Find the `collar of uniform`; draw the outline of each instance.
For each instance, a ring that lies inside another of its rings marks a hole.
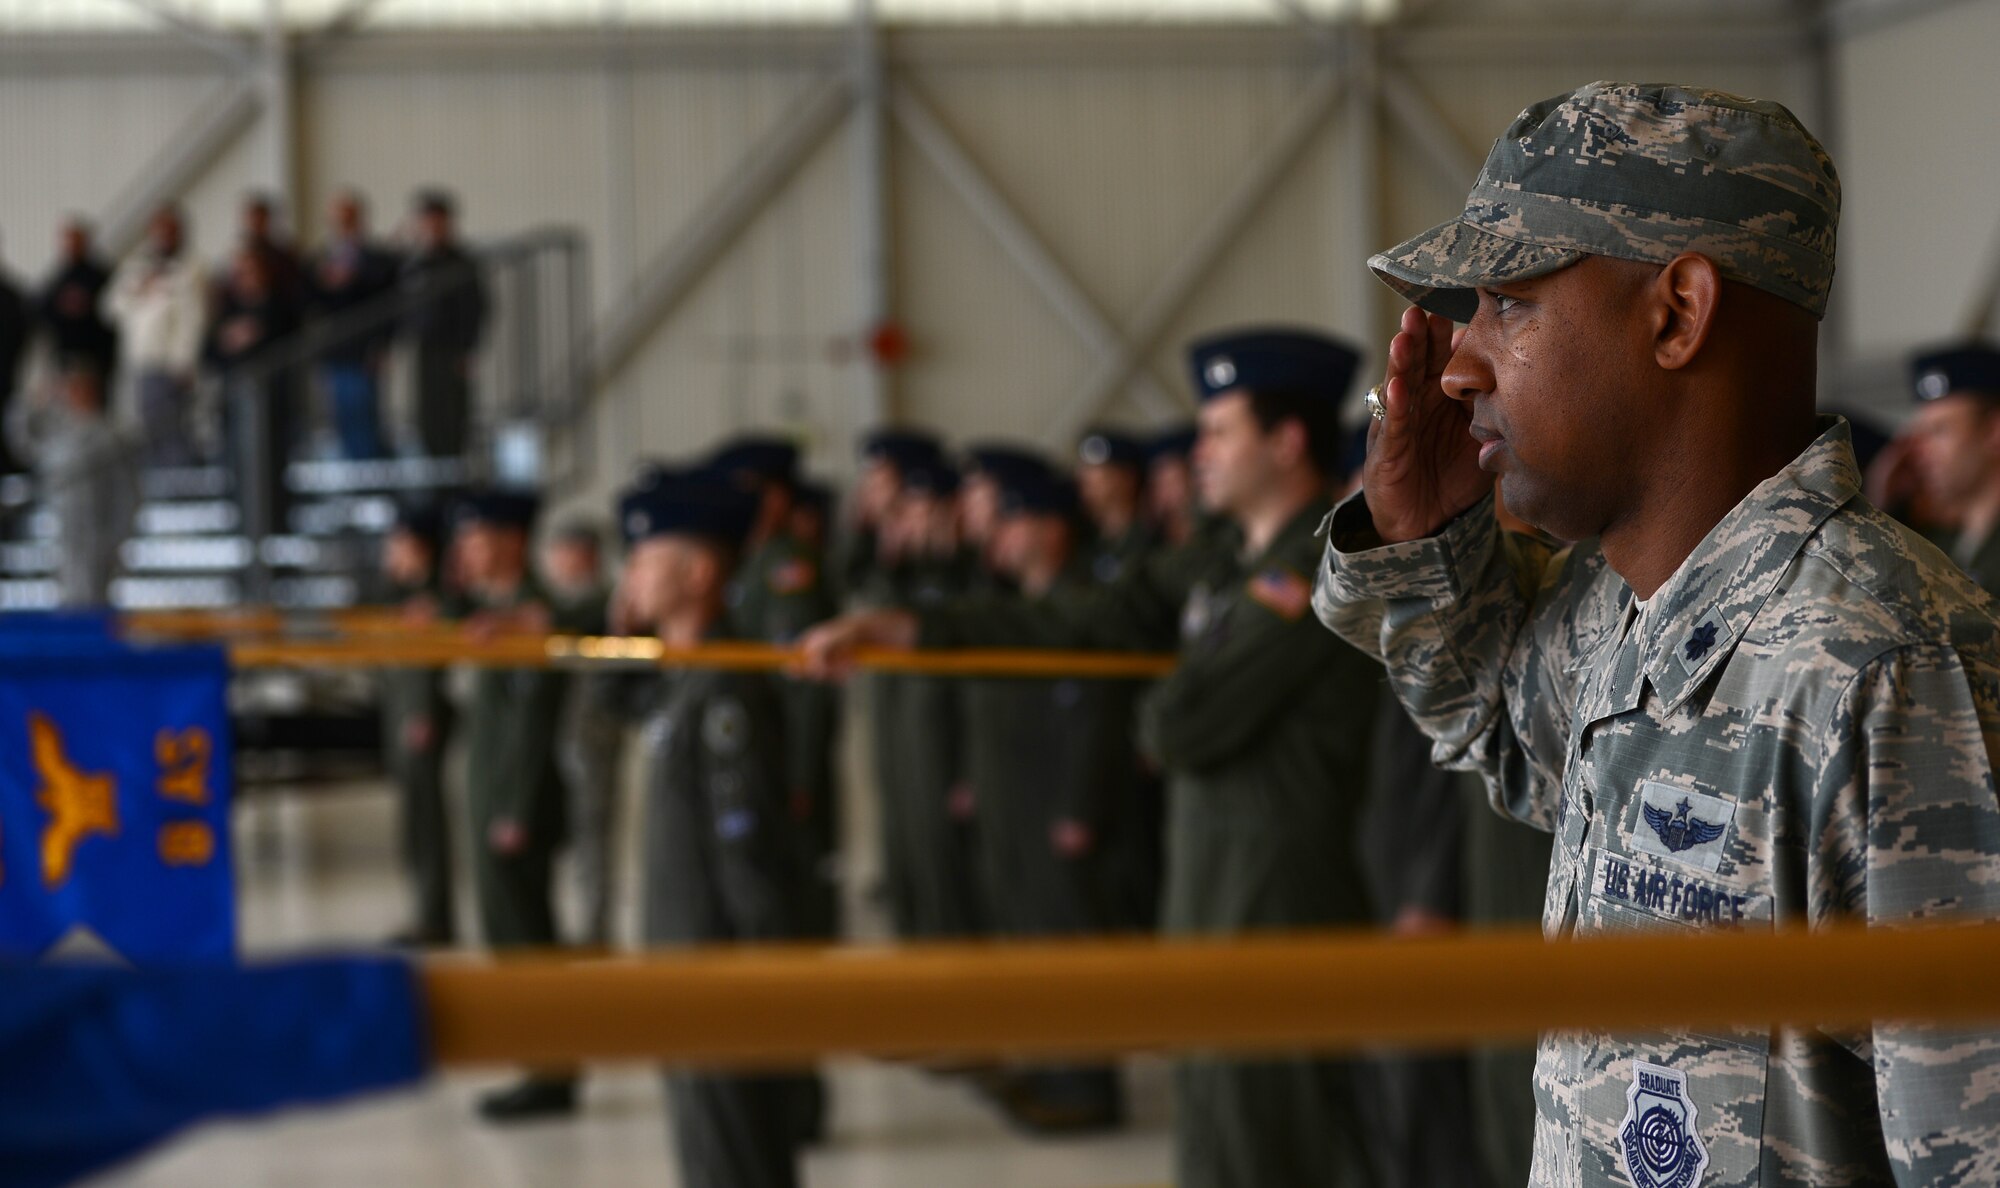
[[[1820,436],[1788,466],[1759,485],[1716,525],[1648,604],[1640,642],[1642,667],[1669,713],[1678,708],[1734,648],[1752,618],[1777,585],[1804,544],[1830,515],[1860,493],[1861,481],[1846,420],[1825,415],[1819,419]]]
[[[1261,554],[1253,558],[1242,558],[1245,570],[1249,572],[1261,571],[1265,566],[1285,558],[1292,552],[1317,553],[1317,531],[1322,522],[1330,513],[1331,504],[1325,499],[1314,499],[1298,510],[1294,515],[1274,537]],[[1237,540],[1240,547],[1240,531]]]

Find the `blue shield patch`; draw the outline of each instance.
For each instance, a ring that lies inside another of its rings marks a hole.
[[[1627,1091],[1628,1109],[1620,1125],[1618,1140],[1625,1168],[1635,1188],[1696,1188],[1710,1159],[1696,1127],[1696,1108],[1688,1094],[1685,1074],[1664,1067],[1634,1060],[1632,1082]]]

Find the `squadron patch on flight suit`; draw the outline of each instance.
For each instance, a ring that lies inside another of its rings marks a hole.
[[[781,595],[795,594],[812,588],[817,578],[816,566],[810,561],[802,558],[795,558],[774,566],[769,572],[767,582],[771,591]]]
[[[723,698],[710,705],[704,714],[702,727],[704,742],[711,751],[719,755],[734,755],[741,752],[748,743],[749,727],[747,711],[741,702],[733,698]]]
[[[1309,608],[1311,600],[1311,585],[1305,578],[1288,568],[1275,567],[1262,571],[1249,582],[1248,591],[1253,599],[1288,621],[1294,621],[1302,617]]]
[[[1634,1060],[1632,1082],[1627,1091],[1628,1108],[1617,1133],[1623,1164],[1635,1188],[1696,1188],[1710,1159],[1696,1127],[1696,1107],[1687,1093],[1686,1074],[1643,1061]]]
[[[1206,582],[1194,585],[1183,608],[1180,627],[1183,639],[1190,640],[1200,637],[1207,630],[1213,614],[1213,596]]]

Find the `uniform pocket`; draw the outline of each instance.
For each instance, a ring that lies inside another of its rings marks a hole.
[[[1654,1033],[1599,1038],[1586,1046],[1593,1071],[1581,1095],[1583,1133],[1579,1137],[1586,1165],[1599,1171],[1584,1182],[1630,1184],[1643,1188],[1754,1188],[1759,1183],[1769,1039],[1744,1042],[1688,1033]]]

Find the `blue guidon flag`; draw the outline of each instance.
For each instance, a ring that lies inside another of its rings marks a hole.
[[[34,631],[13,619],[0,632],[0,959],[33,960],[78,941],[136,964],[234,961],[235,912],[228,829],[233,763],[226,699],[227,663],[223,650],[214,647],[136,648],[84,632]]]

